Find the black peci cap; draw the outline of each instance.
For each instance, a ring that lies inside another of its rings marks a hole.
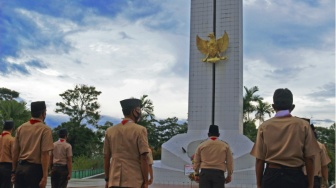
[[[141,103],[141,100],[137,99],[127,99],[120,101],[120,102],[122,109],[133,109],[135,107],[140,107]]]
[[[35,101],[37,102],[32,102],[31,105],[31,112],[40,112],[46,110],[46,106],[45,101]]]
[[[209,128],[209,134],[214,135],[219,135],[219,127],[216,125],[210,125]]]
[[[63,128],[58,131],[59,136],[65,136],[69,133],[68,132],[66,128]]]
[[[3,129],[5,130],[9,130],[13,129],[14,125],[14,122],[11,120],[6,120],[5,122],[4,120]]]

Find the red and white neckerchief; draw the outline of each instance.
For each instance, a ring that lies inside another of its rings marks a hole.
[[[8,134],[11,134],[8,132],[3,131],[1,135],[3,137]]]
[[[133,122],[133,121],[128,119],[124,119],[120,122],[124,125],[129,122]]]
[[[209,137],[210,139],[214,141],[215,140],[217,140],[217,137]]]
[[[41,120],[35,119],[33,119],[33,118],[29,120],[31,124],[35,124],[36,123],[41,122]]]
[[[60,142],[65,142],[66,139],[59,139]]]

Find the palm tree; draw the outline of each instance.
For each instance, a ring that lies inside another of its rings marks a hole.
[[[259,100],[257,105],[256,108],[256,112],[255,117],[258,121],[259,119],[259,125],[263,122],[264,122],[265,118],[264,120],[264,117],[267,113],[270,118],[271,116],[271,114],[275,112],[274,111],[272,107],[269,103],[265,102],[263,102]]]
[[[5,120],[13,120],[16,128],[25,122],[28,121],[31,115],[29,110],[27,110],[25,102],[18,102],[14,100],[6,100],[4,101],[0,101],[0,120],[4,121]]]
[[[256,111],[256,107],[254,106],[252,102],[256,102],[261,101],[264,99],[258,95],[255,95],[256,92],[260,90],[257,88],[259,87],[255,86],[249,89],[245,86],[244,85],[245,93],[245,94],[243,98],[243,110],[244,120],[251,120],[249,116],[249,114],[255,111]]]
[[[155,117],[154,113],[152,112],[154,112],[154,108],[153,103],[150,99],[146,98],[149,96],[147,95],[142,95],[140,98],[141,102],[141,106],[142,118],[140,119],[145,119],[150,118],[150,120],[154,119]]]

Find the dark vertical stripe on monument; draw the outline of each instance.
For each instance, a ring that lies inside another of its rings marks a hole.
[[[215,69],[216,71],[215,63],[213,63],[213,69],[212,73],[213,71],[212,78],[212,123],[210,124],[214,125],[215,115]],[[216,37],[216,0],[213,0],[213,32]]]

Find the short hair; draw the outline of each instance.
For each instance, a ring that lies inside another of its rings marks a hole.
[[[3,129],[4,130],[8,131],[13,129],[14,127],[14,122],[11,120],[6,120],[5,122],[4,120]]]
[[[31,116],[34,118],[39,118],[41,115],[42,114],[47,110],[42,110],[44,111],[31,112]]]
[[[291,91],[289,89],[285,88],[280,88],[276,90],[275,91],[273,95],[273,104],[275,109],[276,107],[276,110],[290,110],[292,108],[293,102],[293,95]]]
[[[131,109],[127,108],[129,109],[122,109],[123,115],[125,116],[130,115],[132,110],[135,108],[137,107],[135,107]]]

